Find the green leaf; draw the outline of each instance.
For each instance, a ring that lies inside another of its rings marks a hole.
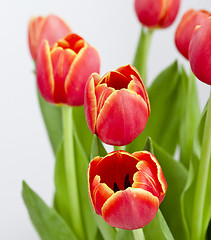
[[[182,195],[182,210],[184,222],[187,228],[188,234],[187,239],[190,239],[190,233],[192,226],[193,201],[195,192],[196,182],[196,177],[198,173],[199,162],[201,151],[201,147],[203,136],[204,129],[207,110],[207,106],[201,115],[201,119],[195,136],[194,137],[192,152],[191,157],[190,168],[189,168],[187,184],[186,183],[185,189]],[[209,172],[207,184],[204,208],[203,217],[203,222],[201,223],[203,235],[205,235],[210,220],[211,214],[211,206],[210,202],[211,196],[211,166],[209,166]]]
[[[107,152],[104,147],[101,141],[96,134],[95,136],[94,134],[93,138],[91,151],[91,155],[90,159],[91,161],[94,157],[99,156],[101,156],[102,157],[107,155]]]
[[[38,89],[37,88],[37,93],[40,107],[43,118],[52,147],[52,149],[53,149],[55,156],[59,148],[63,137],[62,126],[62,118],[61,107],[51,104],[44,100],[42,96],[40,94]]]
[[[108,224],[98,215],[94,212],[93,212],[97,225],[104,239],[105,240],[115,240],[116,234],[116,229],[112,227]]]
[[[28,209],[29,214],[32,222],[34,226],[39,234],[41,239],[44,240],[77,240],[73,233],[66,223],[55,210],[47,206],[40,198],[36,193],[29,188],[25,182],[23,182],[23,191],[22,193],[24,201]]]
[[[182,111],[182,92],[181,75],[178,68],[177,62],[174,62],[157,77],[150,87],[148,91],[150,101],[151,109],[151,113],[144,131],[130,144],[126,146],[126,151],[131,152],[138,151],[143,148],[147,137],[151,137],[153,141],[159,142],[159,145],[172,155],[174,154],[177,145],[179,141],[179,135],[180,123]]]
[[[72,113],[74,124],[74,129],[76,132],[77,136],[79,139],[83,149],[85,151],[87,159],[91,158],[90,157],[91,150],[92,144],[93,135],[89,129],[85,118],[84,110],[84,106],[80,106],[82,107],[73,107]]]
[[[190,157],[191,155],[192,150],[192,146],[194,135],[200,119],[200,112],[198,96],[195,77],[191,71],[190,77],[189,75],[188,77],[184,69],[182,69],[182,80],[183,88],[184,94],[183,92],[184,99],[183,104],[184,102],[180,131],[180,160],[187,169],[189,168]]]
[[[147,225],[143,228],[144,236],[145,236],[145,240],[153,240],[157,239],[168,240],[174,240],[174,238],[171,233],[170,229],[169,229],[167,224],[160,210],[159,209],[154,219]]]
[[[154,150],[152,141],[150,137],[148,137],[145,145],[144,150],[151,152],[153,154],[154,154]]]
[[[117,229],[116,239],[114,240],[134,240],[133,232],[130,230],[121,229]]]
[[[182,220],[181,205],[181,195],[185,186],[187,178],[187,171],[181,163],[175,160],[164,150],[153,141],[154,153],[161,166],[166,180],[168,185],[167,193],[163,201],[160,206],[162,213],[165,218],[172,233],[175,239],[181,240],[182,239],[186,239],[186,234],[184,225]]]

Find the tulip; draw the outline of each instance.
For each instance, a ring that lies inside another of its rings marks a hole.
[[[211,86],[211,37],[210,39],[211,33],[211,17],[208,17],[200,26],[196,26],[192,36],[189,48],[189,59],[192,71],[195,74],[198,79],[205,83]]]
[[[135,68],[129,65],[118,68],[116,71],[109,72],[100,79],[100,75],[95,73],[91,75],[86,85],[85,92],[85,114],[88,126],[93,134],[97,134],[102,141],[108,144],[119,146],[128,144],[134,140],[144,129],[150,113],[150,108],[148,95],[141,78],[139,74]]]
[[[167,184],[161,168],[155,156],[149,152],[145,151],[136,152],[132,154],[124,151],[115,151],[103,157],[95,157],[90,163],[88,169],[88,190],[91,203],[96,213],[102,217],[107,223],[114,227],[130,230],[141,228],[153,220],[158,210],[160,204],[164,199],[167,189]]]
[[[164,0],[166,1],[160,0],[135,0],[135,10],[138,18],[141,23],[146,26],[150,28],[154,28],[157,27],[161,28],[165,28],[171,25],[174,21],[177,15],[180,5],[180,0]]]
[[[202,10],[194,11],[196,10],[190,9],[184,14],[177,28],[175,35],[175,43],[177,48],[182,55],[187,59],[188,59],[188,51],[191,38],[194,29],[197,25],[201,25],[211,14],[209,12]]]
[[[72,106],[79,106],[84,104],[84,93],[85,85],[90,75],[94,72],[99,72],[99,68],[100,62],[98,53],[95,48],[87,44],[84,39],[79,36],[75,34],[71,34],[63,39],[58,41],[51,49],[48,42],[49,41],[44,40],[39,49],[37,59],[36,69],[37,81],[39,89],[41,94],[45,100],[51,103],[60,104],[66,104]]]
[[[54,15],[50,15],[46,17],[41,16],[37,17],[32,17],[29,24],[28,33],[29,44],[31,55],[34,60],[36,60],[37,54],[38,49],[42,41],[45,39],[48,41],[50,46],[51,46],[55,43],[60,39],[71,33],[71,31],[67,24],[60,18]]]

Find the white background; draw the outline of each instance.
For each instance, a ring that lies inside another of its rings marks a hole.
[[[0,17],[0,106],[0,227],[0,240],[35,240],[39,239],[31,224],[21,196],[21,186],[23,178],[49,205],[52,203],[54,187],[53,182],[54,160],[38,105],[35,87],[35,78],[32,72],[34,66],[28,48],[27,29],[30,16],[46,15],[52,13],[59,15],[69,24],[73,31],[84,37],[86,41],[97,48],[101,57],[101,74],[132,62],[141,27],[134,13],[134,2],[130,0],[53,0],[9,0],[5,1],[1,0]],[[154,34],[149,59],[148,75],[151,80],[165,67],[176,59],[185,64],[189,68],[187,61],[180,56],[174,45],[174,34],[175,28],[184,11],[191,7],[211,9],[211,3],[207,0],[183,0],[181,8],[177,19],[173,26],[165,30],[159,30]],[[203,107],[208,98],[209,87],[198,81],[201,106]]]

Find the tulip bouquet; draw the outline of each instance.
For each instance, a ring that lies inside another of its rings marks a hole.
[[[149,87],[147,83],[147,57],[153,32],[171,25],[175,19],[180,6],[180,0],[152,1],[135,0],[135,11],[142,26],[141,34],[133,64],[122,66],[103,75],[99,75],[100,57],[96,49],[80,36],[72,31],[64,21],[55,15],[32,18],[29,25],[29,45],[32,57],[35,62],[35,71],[37,82],[37,94],[42,114],[55,157],[55,192],[53,206],[48,206],[24,181],[22,194],[32,222],[42,240],[119,240],[124,239],[139,240],[198,240],[211,239],[211,104],[209,100],[202,113],[200,112],[196,85],[196,77],[209,87],[211,83],[211,14],[204,10],[190,10],[185,13],[175,32],[175,42],[179,51],[189,62],[192,70],[188,71],[175,61],[159,74]]]

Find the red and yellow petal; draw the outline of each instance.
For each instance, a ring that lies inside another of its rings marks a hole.
[[[97,117],[97,102],[95,94],[95,87],[94,76],[92,75],[99,75],[97,74],[92,74],[89,79],[86,85],[85,90],[84,105],[85,115],[88,127],[89,127],[90,131],[94,134],[95,134],[96,121]]]
[[[64,86],[65,84],[65,80],[70,68],[70,67],[76,56],[76,53],[73,51],[69,49],[63,49],[60,47],[56,47],[51,53],[51,57],[54,75],[55,88],[54,91],[54,101],[57,103],[66,103],[66,94]]]
[[[100,63],[100,59],[98,53],[95,48],[91,47],[85,47],[80,51],[72,64],[69,72],[66,78],[65,86],[67,97],[67,103],[72,106],[79,106],[84,104],[84,92],[86,83],[88,80],[90,75],[95,72],[98,73],[99,71]]]
[[[166,193],[167,189],[167,184],[161,167],[158,161],[152,153],[145,151],[141,151],[139,152],[134,152],[132,155],[139,159],[141,161],[145,161],[149,163],[149,166],[151,166],[151,170],[152,172],[154,168],[154,181],[156,181],[156,185],[158,190],[160,194],[159,201],[160,199],[160,203],[161,203]],[[138,168],[138,165],[137,166]]]
[[[155,216],[158,210],[159,206],[159,202],[158,198],[152,195],[151,193],[142,189],[128,188],[123,191],[119,191],[113,194],[104,204],[102,208],[102,215],[105,221],[110,225],[114,227],[130,230],[141,228],[150,222]]]
[[[93,189],[92,198],[92,199],[94,207],[95,210],[98,215],[102,216],[102,208],[104,204],[108,199],[109,198],[114,194],[114,191],[110,188],[104,183],[100,183]]]
[[[119,146],[120,145],[124,145],[128,144],[134,140],[144,129],[148,119],[148,107],[146,103],[142,97],[131,91],[125,89],[121,89],[121,90],[113,92],[107,99],[104,104],[103,108],[98,116],[96,126],[96,130],[97,134],[102,141],[108,144]]]
[[[47,41],[43,41],[43,42],[40,47],[38,52],[36,68],[37,83],[41,94],[45,100],[50,102],[53,103],[54,103],[54,99],[53,95],[54,91],[54,80],[53,71],[50,53],[50,49],[49,45]]]
[[[33,59],[36,60],[38,48],[40,43],[40,36],[45,19],[46,18],[41,16],[36,18],[34,17],[31,18],[29,23],[28,34],[29,46],[31,54]]]

